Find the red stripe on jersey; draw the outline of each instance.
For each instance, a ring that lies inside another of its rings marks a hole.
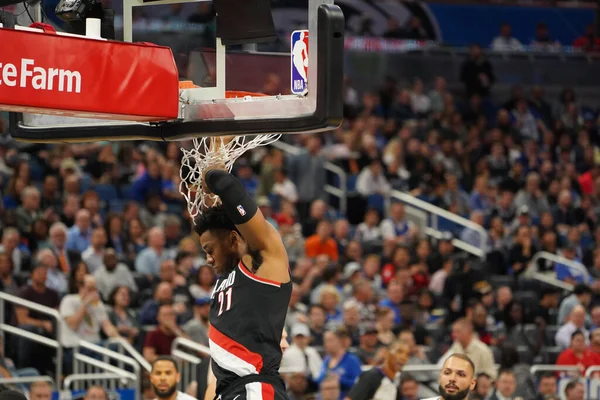
[[[259,277],[252,273],[244,266],[242,262],[240,262],[239,265],[240,270],[249,278],[258,282],[274,286],[279,287],[282,285],[280,284],[282,283],[271,280]]]
[[[227,352],[252,365],[256,368],[257,373],[261,372],[263,365],[263,361],[262,356],[247,349],[246,347],[230,338],[213,327],[215,326],[210,325],[209,330],[209,339]]]
[[[262,393],[262,400],[274,400],[274,389],[272,385],[262,382],[261,381]]]

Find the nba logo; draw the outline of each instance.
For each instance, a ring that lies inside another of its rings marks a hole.
[[[304,94],[307,92],[308,70],[308,51],[309,37],[308,39],[309,31],[307,30],[300,30],[292,32],[291,36],[291,92],[294,94]]]
[[[244,208],[240,205],[238,205],[237,208],[238,211],[241,216],[245,216],[246,214],[246,212]]]

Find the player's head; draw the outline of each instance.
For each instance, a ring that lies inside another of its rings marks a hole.
[[[246,245],[241,235],[233,223],[228,217],[224,208],[220,205],[208,209],[196,220],[195,232],[199,235],[202,248],[207,255],[207,263],[212,266],[219,275],[223,275],[233,269],[245,252]]]
[[[393,342],[388,348],[388,351],[385,358],[385,363],[387,367],[393,371],[400,372],[410,357],[410,348],[408,344],[404,342],[400,341]]]
[[[474,375],[474,363],[468,356],[461,354],[453,354],[446,359],[441,370],[439,381],[439,391],[443,400],[466,400],[470,391],[474,389],[476,382]]]
[[[173,358],[169,356],[158,356],[152,364],[152,369],[150,375],[150,379],[155,392],[159,399],[163,399],[168,398],[176,392],[178,384],[180,380],[180,373],[177,364]]]

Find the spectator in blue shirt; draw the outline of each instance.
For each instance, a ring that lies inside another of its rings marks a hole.
[[[149,161],[147,167],[146,172],[140,177],[133,182],[131,190],[131,197],[139,203],[144,204],[146,199],[152,194],[162,195],[163,189],[163,183],[158,162],[154,161]]]
[[[91,235],[92,231],[91,224],[91,213],[86,209],[81,209],[76,213],[75,220],[75,224],[68,231],[66,245],[67,250],[73,250],[80,253],[86,250],[90,245]]]
[[[555,270],[557,279],[573,284],[590,284],[594,281],[581,261],[576,255],[576,249],[574,245],[569,243],[562,249],[561,254],[564,257],[580,265],[579,269],[560,263],[555,263]]]
[[[342,400],[346,397],[347,392],[350,390],[361,373],[361,363],[357,356],[347,351],[351,342],[351,337],[345,329],[341,328],[334,331],[326,331],[324,337],[324,344],[326,355],[319,375],[315,382],[319,384],[324,381],[328,375],[338,375],[341,389],[339,399]]]

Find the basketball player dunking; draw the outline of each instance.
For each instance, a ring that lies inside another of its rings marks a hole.
[[[285,386],[278,372],[282,355],[280,344],[288,305],[292,291],[287,254],[279,234],[266,220],[239,180],[224,170],[210,168],[204,173],[203,188],[205,192],[218,195],[222,204],[208,209],[196,220],[196,229],[209,264],[214,268],[219,276],[211,297],[209,340],[213,372],[216,378],[216,395],[219,400],[287,400]]]

